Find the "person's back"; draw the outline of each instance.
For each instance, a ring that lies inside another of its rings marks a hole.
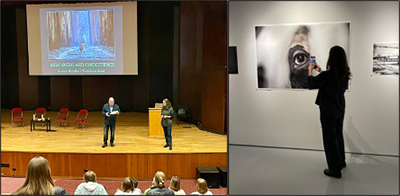
[[[177,191],[172,190],[174,192],[175,195],[186,195],[185,191],[183,189],[181,189]],[[171,190],[171,189],[170,189]]]
[[[213,195],[213,193],[212,192],[208,190],[207,182],[203,179],[202,178],[198,178],[196,182],[196,189],[197,191],[190,194],[193,195]]]
[[[119,188],[115,194],[116,195],[141,195],[141,191],[138,187],[137,189],[138,183],[138,181],[136,179],[128,177],[126,177],[123,181],[120,190]]]
[[[141,195],[141,190],[137,188],[136,187],[135,191],[133,191],[123,192],[122,190],[118,189],[116,193],[113,195]]]
[[[318,64],[314,65],[316,66],[309,65],[309,78],[308,76],[309,89],[319,89],[317,97],[315,102],[320,108],[320,112],[323,114],[335,117],[343,117],[345,109],[345,99],[344,94],[348,86],[349,81],[351,74],[348,64],[346,54],[343,48],[339,46],[335,46],[330,49],[329,56],[327,63],[327,71],[322,71]],[[314,77],[312,75],[312,71],[313,69],[317,70],[320,74]]]
[[[335,46],[330,49],[327,65],[327,71],[322,72],[321,68],[316,64],[309,64],[308,72],[309,89],[319,89],[315,103],[319,105],[320,113],[320,119],[322,130],[324,150],[328,166],[329,167],[322,172],[329,177],[342,178],[341,170],[346,167],[343,132],[343,123],[345,112],[345,107],[346,107],[344,94],[347,88],[351,73],[348,65],[346,53],[342,47],[338,46]],[[321,73],[314,77],[312,73],[314,69]]]
[[[165,182],[166,178],[164,173],[161,171],[157,171],[153,179],[153,186],[149,188],[151,189],[147,191],[146,195],[175,195],[173,191],[165,187]]]
[[[84,182],[78,185],[78,186],[75,191],[74,195],[108,195],[107,191],[106,191],[104,186],[98,183],[97,182],[97,178],[96,174],[92,171],[89,171],[85,173],[84,178]]]
[[[318,94],[315,103],[320,106],[321,112],[326,113],[337,116],[343,114],[345,110],[345,101],[344,94],[347,88],[348,84],[348,79],[343,79],[339,82],[335,77],[333,71],[325,71],[320,74],[319,79],[324,80],[322,85],[319,88]]]
[[[175,195],[175,193],[171,190],[167,189],[169,188],[163,187],[153,186],[155,187],[150,188],[150,189],[147,193],[147,195]]]
[[[177,176],[173,176],[171,179],[169,189],[173,191],[175,195],[186,195],[185,191],[184,190],[180,188],[180,178]]]
[[[141,195],[142,194],[141,189],[137,188],[136,187],[133,193],[133,195]]]
[[[212,195],[214,194],[210,191],[205,192],[207,193],[202,194],[197,191],[190,194],[193,195]]]
[[[108,195],[107,191],[105,190],[104,186],[96,182],[84,182],[79,185],[78,186],[75,191],[74,195]]]
[[[69,195],[63,188],[55,186],[53,181],[51,177],[51,171],[48,160],[42,156],[38,156],[31,159],[28,165],[27,173],[26,174],[25,181],[22,186],[12,193],[14,195]]]
[[[55,186],[55,193],[53,194],[58,195],[69,195],[67,191],[61,187]]]

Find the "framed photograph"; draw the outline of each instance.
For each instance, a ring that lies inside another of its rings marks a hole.
[[[374,43],[373,46],[373,60],[372,75],[390,75],[399,76],[399,42],[388,42],[384,43]]]
[[[326,70],[326,64],[329,54],[330,48],[336,45],[343,47],[345,50],[349,61],[350,57],[349,50],[350,44],[350,22],[332,22],[328,23],[312,23],[290,24],[258,25],[255,27],[257,70],[257,90],[288,89],[308,89],[308,65],[310,64],[311,56],[315,56],[316,63],[321,66],[322,70]]]

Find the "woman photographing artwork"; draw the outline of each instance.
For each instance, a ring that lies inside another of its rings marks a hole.
[[[171,134],[172,128],[172,121],[174,113],[174,111],[171,105],[171,103],[168,99],[164,99],[163,102],[163,106],[161,111],[161,115],[162,121],[161,119],[161,124],[163,128],[166,141],[166,145],[164,145],[164,148],[169,147],[169,150],[172,150],[172,138]]]
[[[341,178],[341,170],[346,166],[344,150],[343,129],[343,123],[345,111],[345,99],[344,94],[348,86],[348,83],[351,75],[347,60],[346,54],[343,48],[339,46],[335,46],[330,49],[329,57],[327,63],[327,71],[322,71],[319,65],[315,64],[310,64],[308,68],[308,77],[309,89],[319,89],[315,103],[319,105],[320,113],[320,120],[322,127],[323,142],[328,168],[324,170],[324,174],[331,177]],[[312,74],[313,69],[317,70],[320,74],[314,77]]]

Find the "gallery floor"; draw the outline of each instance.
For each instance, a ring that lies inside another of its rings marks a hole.
[[[399,157],[365,155],[346,153],[346,157],[347,167],[343,170],[341,179],[336,179],[328,177],[323,174],[323,170],[326,166],[325,156],[323,151],[302,150],[292,149],[258,147],[235,145],[229,145],[229,194],[270,194],[274,195],[281,194],[288,195],[297,194],[312,194],[323,195],[327,194],[342,195],[399,195]]]

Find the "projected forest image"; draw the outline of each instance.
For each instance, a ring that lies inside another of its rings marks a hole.
[[[86,10],[84,11],[70,11],[48,12],[47,14],[49,43],[49,60],[76,60],[89,61],[115,60],[114,41],[114,10]]]

